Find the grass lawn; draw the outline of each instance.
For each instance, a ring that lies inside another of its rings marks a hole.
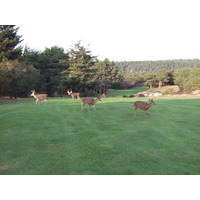
[[[45,105],[41,102],[39,106],[35,106],[35,99],[32,98],[0,103],[0,174],[111,174],[141,174],[200,174],[200,113],[199,109],[200,105],[200,99],[155,99],[156,105],[152,106],[148,112],[148,118],[144,118],[144,112],[140,110],[137,111],[137,118],[133,117],[133,102],[140,98],[127,98],[117,97],[115,98],[103,98],[101,102],[97,102],[96,106],[97,112],[94,112],[93,107],[88,113],[86,105],[84,113],[81,110],[81,103],[79,99],[74,100],[65,98],[50,98],[49,102]],[[139,100],[148,101],[144,97]]]
[[[139,92],[145,91],[149,88],[131,88],[133,89],[119,90],[112,89],[108,90],[108,91],[107,95],[112,94],[116,96],[117,97],[121,97],[125,95],[129,96],[131,95],[135,95]]]

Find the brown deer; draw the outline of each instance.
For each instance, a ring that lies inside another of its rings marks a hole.
[[[36,100],[36,106],[37,104],[38,106],[39,100],[44,99],[46,105],[46,101],[48,101],[47,96],[47,94],[37,94],[36,95],[35,90],[31,90],[32,94],[30,95],[33,96]]]
[[[80,99],[82,100],[82,112],[84,109],[84,105],[87,104],[88,104],[88,112],[89,110],[89,109],[92,105],[94,109],[96,112],[95,103],[102,100],[98,97],[97,98],[97,99],[88,98],[84,98]]]
[[[146,103],[142,101],[138,101],[134,102],[134,115],[136,118],[136,112],[137,108],[144,110],[145,116],[146,118],[147,116],[147,110],[153,105],[155,105],[155,101],[154,103],[153,99],[149,99],[149,103]]]
[[[104,94],[103,92],[101,95],[101,98],[105,98],[106,96],[105,92]]]
[[[80,98],[80,93],[73,93],[72,90],[72,88],[70,92],[70,90],[67,90],[68,96],[69,94],[72,98],[73,100],[75,97]]]

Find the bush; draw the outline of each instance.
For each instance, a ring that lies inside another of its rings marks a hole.
[[[165,95],[172,95],[176,94],[175,90],[171,88],[168,89],[161,94]]]

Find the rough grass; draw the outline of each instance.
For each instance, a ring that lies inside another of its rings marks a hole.
[[[93,107],[89,113],[86,107],[84,112],[81,111],[81,102],[77,98],[73,103],[73,99],[61,98],[51,98],[47,105],[41,103],[36,107],[33,98],[0,103],[0,174],[200,174],[200,114],[199,110],[200,104],[200,99],[155,99],[156,105],[151,107],[148,113],[148,118],[144,118],[144,113],[140,110],[137,111],[137,118],[133,117],[133,102],[139,98],[118,98],[104,98],[101,102],[97,102],[96,106],[97,112],[94,112]]]

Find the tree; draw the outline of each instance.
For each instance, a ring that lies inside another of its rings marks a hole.
[[[35,89],[40,92],[44,92],[51,96],[64,93],[65,89],[61,77],[61,72],[69,67],[68,60],[68,54],[64,52],[64,49],[56,46],[54,46],[50,48],[46,48],[43,52],[40,52],[36,50],[30,50],[32,49],[26,47],[24,53],[21,60],[27,64],[32,65],[39,71],[40,75],[40,82],[39,87]]]
[[[0,91],[0,95],[7,95],[11,97],[12,98],[21,97],[25,97],[30,93],[31,89],[35,88],[38,82],[39,73],[38,72],[34,67],[30,65],[26,65],[25,63],[20,62],[17,60],[13,61],[4,61],[0,63],[0,86],[1,84]]]
[[[146,72],[134,72],[130,73],[125,73],[123,74],[124,78],[123,81],[123,85],[125,89],[135,87],[139,87],[143,86],[144,82],[145,82],[144,79]]]
[[[17,59],[21,56],[22,52],[22,47],[17,45],[23,41],[21,38],[22,36],[17,35],[17,34],[19,27],[15,27],[15,25],[0,25],[0,62],[6,59],[9,60],[13,60]]]
[[[187,79],[190,74],[192,69],[190,68],[184,68],[186,69],[181,69],[176,71],[175,74],[175,82],[174,80],[175,84],[177,84],[180,88],[182,90],[184,90],[184,87],[186,79]]]
[[[152,89],[156,82],[157,81],[155,73],[151,72],[152,73],[145,73],[143,78],[144,78],[145,83],[144,83],[147,87],[148,85],[150,89]]]
[[[69,89],[70,87],[73,91],[86,92],[90,90],[94,89],[95,81],[94,77],[96,70],[94,66],[96,57],[91,55],[91,51],[87,50],[84,46],[81,45],[80,41],[74,45],[73,48],[70,49],[69,54],[69,68],[66,70],[62,72],[62,76],[63,80],[68,86]]]
[[[188,93],[196,90],[199,90],[200,86],[200,63],[197,63],[196,67],[191,69],[188,76],[187,77],[184,81],[183,83],[183,87],[184,91]]]
[[[160,88],[163,84],[168,82],[169,78],[170,78],[168,74],[168,71],[164,70],[161,70],[156,73],[156,77],[158,81],[158,87]]]
[[[103,60],[105,61],[97,61],[95,65],[96,71],[97,71],[95,75],[97,88],[97,92],[100,94],[104,93],[106,94],[108,88],[112,86],[116,88],[117,87],[119,87],[119,85],[122,81],[122,75],[119,71],[117,67],[115,66],[114,62],[112,62],[107,59]]]

